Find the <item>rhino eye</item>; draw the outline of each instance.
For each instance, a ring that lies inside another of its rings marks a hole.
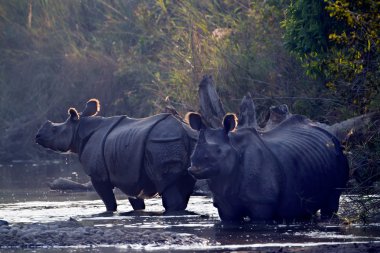
[[[222,152],[221,148],[218,147],[216,151],[218,153],[216,154],[221,154]]]

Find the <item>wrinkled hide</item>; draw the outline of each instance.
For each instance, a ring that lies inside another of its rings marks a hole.
[[[170,114],[160,114],[145,118],[135,119],[124,116],[104,117],[94,116],[99,109],[99,102],[93,99],[88,102],[84,111],[79,115],[74,108],[69,110],[70,117],[63,123],[54,123],[48,122],[43,125],[36,136],[36,142],[47,148],[62,152],[70,151],[78,154],[86,174],[90,176],[94,188],[102,199],[108,211],[116,211],[116,200],[112,190],[115,186],[128,195],[132,207],[136,210],[146,208],[142,199],[160,194],[163,200],[163,205],[167,211],[173,211],[184,210],[194,186],[195,180],[188,173],[187,169],[191,163],[189,157],[197,137],[197,133]]]
[[[138,196],[144,188],[143,183],[142,170],[144,166],[145,152],[146,144],[149,134],[153,127],[162,123],[169,117],[169,114],[162,114],[142,119],[135,119],[119,116],[103,119],[101,124],[96,127],[94,132],[86,130],[92,129],[91,125],[97,125],[95,117],[90,118],[85,122],[80,122],[84,126],[80,126],[79,133],[82,139],[88,139],[79,153],[79,157],[81,162],[84,166],[86,173],[91,177],[95,177],[103,181],[108,180],[116,187],[120,189],[129,196]],[[178,140],[182,138],[180,131],[176,131]],[[157,191],[152,188],[150,195],[154,195]]]
[[[104,151],[105,146],[105,142],[108,136],[115,126],[125,119],[125,116],[116,116],[114,117],[105,118],[101,117],[96,117],[82,118],[78,129],[77,135],[74,142],[79,156],[79,159],[83,166],[84,170],[88,176],[96,178],[100,181],[104,181],[109,180],[109,178]]]
[[[348,179],[348,164],[339,142],[332,134],[314,125],[307,118],[297,115],[293,115],[271,131],[265,132],[259,132],[253,128],[239,128],[236,132],[229,129],[209,129],[201,130],[200,136],[191,160],[192,166],[189,171],[197,178],[207,178],[214,197],[214,204],[218,209],[221,220],[240,220],[247,215],[253,220],[277,220],[308,219],[320,209],[322,216],[331,216],[338,211],[339,197]],[[217,148],[221,149],[217,152],[212,152]]]

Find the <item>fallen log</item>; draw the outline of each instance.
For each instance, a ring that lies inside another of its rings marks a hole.
[[[341,122],[336,123],[332,125],[324,125],[325,129],[332,133],[342,142],[346,142],[352,140],[357,140],[364,139],[367,134],[368,130],[373,127],[379,131],[380,125],[380,112],[374,112],[370,113],[351,118],[348,119]]]
[[[69,179],[63,178],[60,177],[60,178],[54,180],[53,182],[49,183],[48,184],[51,190],[66,191],[92,191],[94,190],[91,182],[90,181],[88,182],[83,184],[73,181]]]

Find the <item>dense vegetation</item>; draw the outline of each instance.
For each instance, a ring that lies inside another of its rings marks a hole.
[[[227,111],[236,111],[241,98],[248,92],[252,93],[259,115],[259,120],[264,120],[270,106],[286,103],[292,112],[304,114],[318,121],[331,124],[362,113],[378,110],[380,105],[379,46],[379,1],[328,0],[324,1],[288,0],[215,0],[211,1],[183,0],[174,1],[164,0],[68,0],[64,1],[42,0],[20,0],[14,1],[0,0],[0,126],[0,160],[32,159],[43,153],[34,147],[34,135],[39,125],[47,118],[56,121],[65,120],[68,107],[75,106],[80,109],[89,98],[96,97],[102,102],[102,115],[126,114],[135,117],[147,116],[162,111],[168,98],[180,113],[198,109],[197,87],[203,75],[212,74]],[[380,148],[378,132],[374,131],[367,140],[355,144],[362,163],[371,168],[370,178],[376,178],[380,166],[379,158]]]
[[[308,74],[319,78],[344,101],[350,105],[350,110],[355,110],[359,112],[365,112],[380,106],[379,80],[378,79],[380,70],[379,59],[380,5],[379,1],[351,1],[345,0],[335,1],[327,0],[323,1],[313,0],[311,1],[295,1],[287,10],[287,17],[283,23],[286,30],[285,35],[285,41],[288,48],[297,55],[306,68]]]

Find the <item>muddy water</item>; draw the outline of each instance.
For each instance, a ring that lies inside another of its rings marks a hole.
[[[47,184],[59,177],[64,177],[84,183],[88,180],[81,170],[79,165],[73,159],[56,161],[34,162],[18,162],[0,165],[0,218],[9,222],[9,231],[19,229],[15,236],[24,228],[42,229],[36,234],[45,232],[53,226],[57,230],[67,229],[66,225],[54,225],[60,222],[75,221],[78,225],[73,228],[85,232],[72,244],[64,246],[58,243],[49,243],[31,244],[27,247],[20,242],[19,247],[5,247],[1,245],[0,252],[108,252],[155,251],[159,252],[176,251],[198,251],[225,252],[229,251],[284,252],[380,252],[380,224],[373,224],[365,225],[355,224],[347,226],[336,223],[322,223],[316,224],[308,223],[284,225],[246,224],[227,224],[221,223],[210,198],[202,196],[192,196],[187,209],[188,212],[176,215],[164,215],[160,198],[151,199],[146,201],[147,209],[143,212],[134,212],[123,194],[117,191],[118,207],[119,212],[112,215],[104,214],[105,208],[94,192],[64,192],[50,191]],[[86,239],[93,235],[91,231],[102,232],[104,239],[102,243],[86,243]],[[137,235],[139,239],[128,241],[128,237]],[[118,233],[126,238],[116,239]],[[0,237],[9,235],[0,231]]]

